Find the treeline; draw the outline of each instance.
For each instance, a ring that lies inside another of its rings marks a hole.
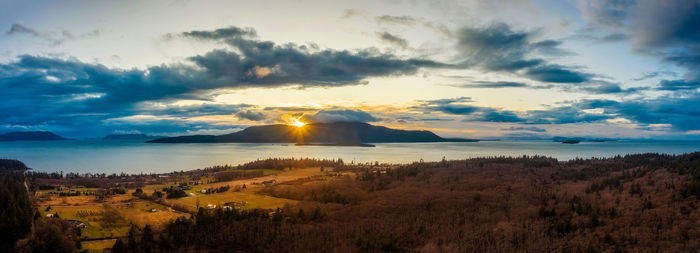
[[[58,219],[42,219],[32,207],[32,202],[28,190],[24,184],[26,179],[24,173],[27,169],[23,163],[15,160],[0,159],[0,252],[77,252],[80,247],[79,235],[80,231],[68,222]]]
[[[1,160],[3,170],[0,170],[0,239],[0,252],[11,252],[17,240],[24,237],[29,233],[33,215],[30,197],[24,185],[25,178],[21,168],[24,165],[20,162],[16,163]],[[18,165],[21,167],[9,167]]]
[[[215,182],[223,182],[236,180],[241,179],[260,177],[264,176],[264,172],[262,171],[218,171],[220,172],[215,172],[214,175]]]
[[[260,169],[273,169],[277,170],[290,169],[302,168],[317,167],[339,167],[344,165],[343,159],[335,159],[331,160],[327,159],[303,158],[296,159],[294,158],[268,158],[270,159],[258,160],[250,162],[237,166],[237,169],[247,170]]]
[[[285,249],[297,252],[302,248],[309,252],[317,252],[332,245],[316,245],[327,231],[313,228],[322,221],[325,214],[320,207],[305,211],[301,208],[296,212],[284,211],[280,209],[271,213],[267,210],[257,209],[248,210],[224,209],[206,210],[201,207],[196,214],[189,218],[181,217],[168,223],[158,236],[149,225],[141,229],[133,225],[126,237],[119,239],[112,249],[114,253],[129,252],[275,252],[285,252]],[[298,244],[308,242],[306,246],[300,248]]]

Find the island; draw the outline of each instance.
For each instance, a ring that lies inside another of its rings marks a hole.
[[[65,140],[69,140],[63,137],[47,131],[27,131],[25,132],[11,132],[0,135],[0,141],[46,141]]]
[[[337,145],[347,143],[375,143],[410,142],[437,142],[466,141],[470,139],[447,139],[425,130],[405,130],[395,129],[358,122],[336,122],[332,123],[312,123],[300,126],[278,124],[274,125],[252,126],[238,132],[222,135],[198,135],[171,137],[152,140],[147,143],[222,143],[226,142],[243,143],[285,143],[316,144],[321,143]]]

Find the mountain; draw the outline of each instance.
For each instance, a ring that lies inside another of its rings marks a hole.
[[[102,139],[109,140],[135,140],[154,139],[163,138],[163,136],[153,136],[142,134],[111,134],[106,136]]]
[[[39,141],[60,140],[68,140],[65,138],[50,132],[46,131],[31,131],[29,132],[12,132],[0,135],[0,141]]]
[[[253,126],[238,132],[222,135],[198,135],[164,138],[148,141],[150,143],[203,143],[226,142],[259,143],[371,143],[394,142],[446,142],[447,140],[429,131],[419,130],[412,131],[393,129],[381,126],[376,126],[365,123],[353,122],[336,122],[334,123],[313,123],[300,127],[279,124],[275,125]]]

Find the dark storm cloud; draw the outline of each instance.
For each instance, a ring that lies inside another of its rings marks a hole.
[[[408,42],[404,39],[402,38],[387,32],[383,32],[381,33],[377,33],[378,38],[383,41],[394,45],[404,49],[408,47]]]
[[[312,115],[302,115],[301,121],[305,122],[314,123],[320,123],[343,122],[374,122],[382,120],[377,118],[366,112],[357,110],[321,110]]]
[[[507,25],[501,23],[483,27],[468,27],[460,29],[457,33],[457,49],[464,60],[463,65],[468,66],[477,66],[486,70],[521,73],[523,76],[537,81],[555,83],[581,83],[590,81],[593,75],[568,68],[560,65],[548,63],[543,59],[529,56],[535,53],[555,55],[561,55],[567,53],[557,47],[562,43],[551,39],[537,42],[531,42],[531,33],[514,31]]]

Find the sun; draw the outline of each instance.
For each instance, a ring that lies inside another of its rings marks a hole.
[[[291,125],[298,127],[302,127],[306,125],[307,123],[301,121],[297,118],[298,119],[295,119],[288,124]]]

